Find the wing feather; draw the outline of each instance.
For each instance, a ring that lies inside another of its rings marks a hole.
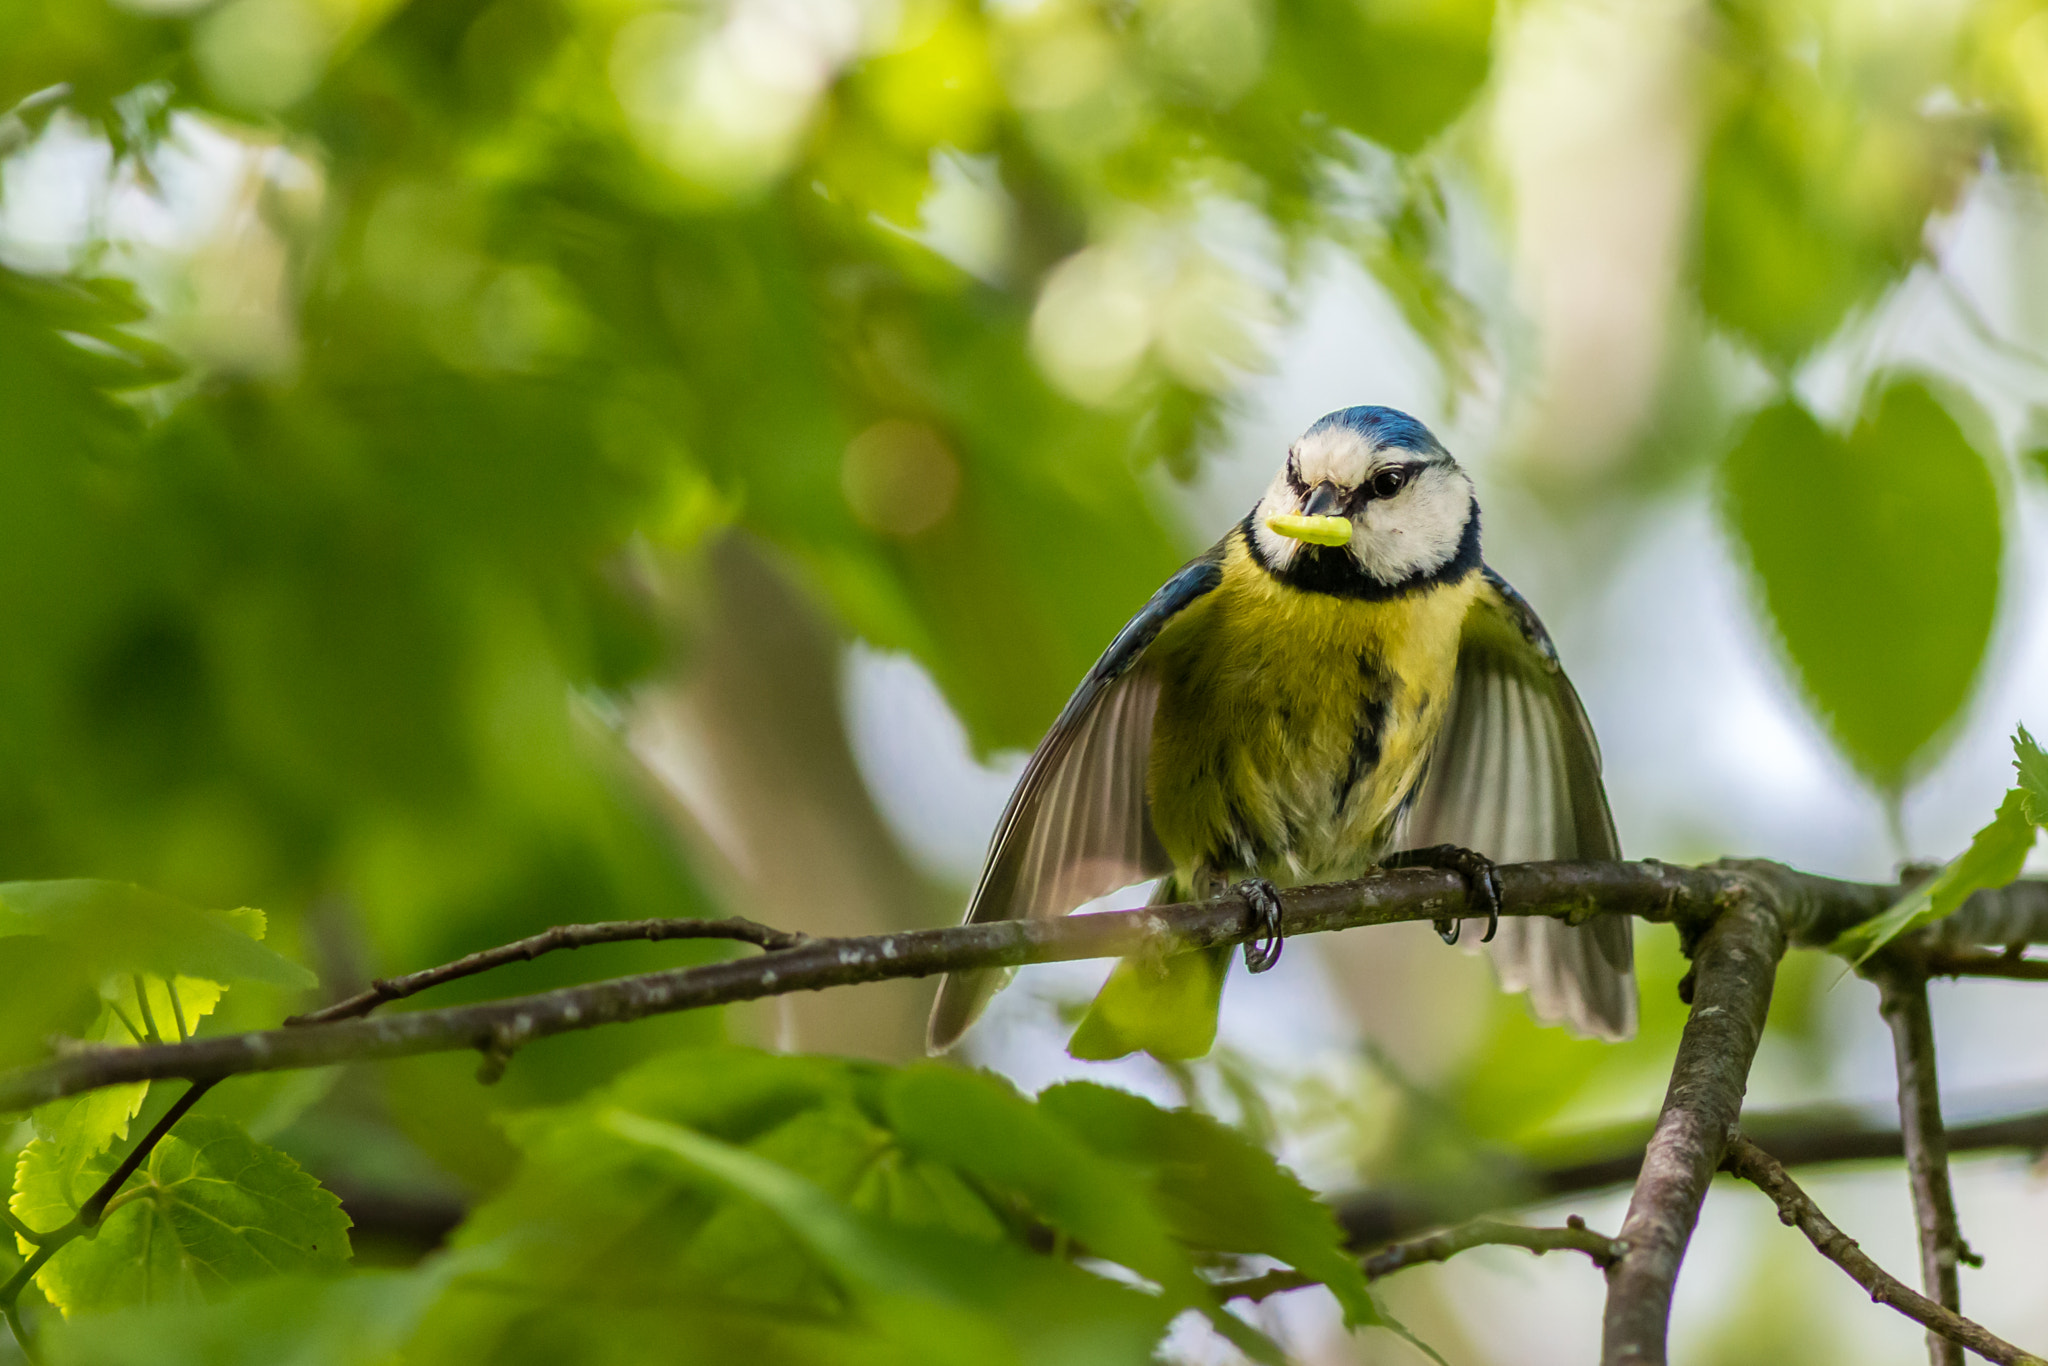
[[[1587,716],[1539,620],[1518,594],[1489,568],[1486,583],[1466,620],[1449,713],[1397,838],[1400,848],[1455,843],[1501,862],[1559,859],[1613,859],[1621,856],[1600,773],[1600,753]],[[1591,1036],[1616,1039],[1632,1036],[1637,1021],[1631,922],[1626,917],[1604,916],[1576,927],[1548,918],[1515,917],[1504,920],[1489,950],[1504,988],[1528,993],[1533,1013],[1546,1022],[1564,1022]]]
[[[1169,622],[1221,582],[1221,544],[1174,575],[1120,633],[1090,671],[1030,759],[1000,821],[966,917],[969,924],[999,919],[1056,917],[1110,891],[1172,871],[1151,824],[1145,788],[1160,683],[1144,665],[1144,652]],[[949,974],[941,983],[928,1028],[928,1048],[935,1053],[948,1049],[971,1024],[1007,975],[994,969]]]

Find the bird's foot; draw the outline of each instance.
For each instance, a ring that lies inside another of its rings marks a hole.
[[[1278,891],[1269,880],[1253,878],[1237,884],[1236,891],[1247,905],[1251,928],[1257,936],[1244,942],[1244,959],[1247,970],[1255,974],[1270,970],[1280,960],[1283,942],[1281,923],[1282,910]]]
[[[1384,861],[1382,866],[1387,868],[1424,867],[1456,871],[1467,883],[1468,901],[1486,915],[1487,927],[1481,943],[1491,942],[1497,930],[1502,898],[1501,884],[1495,862],[1483,855],[1457,845],[1439,845],[1399,853]],[[1445,944],[1455,944],[1459,938],[1461,926],[1458,917],[1442,917],[1432,923]]]

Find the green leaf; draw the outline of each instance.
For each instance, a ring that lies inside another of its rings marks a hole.
[[[256,981],[290,989],[306,989],[318,984],[313,974],[257,943],[250,933],[252,911],[208,913],[129,883],[75,878],[57,881],[0,883],[0,937],[35,935],[52,938],[80,952],[96,973],[143,972],[162,978],[183,976],[221,982]]]
[[[51,1036],[81,1037],[93,1026],[96,1016],[106,1011],[95,989],[96,976],[71,947],[48,940],[19,937],[0,943],[0,1067],[15,1067],[45,1058]]]
[[[419,1351],[423,1360],[492,1359],[533,1348],[536,1330],[567,1352],[592,1331],[661,1343],[691,1340],[705,1360],[827,1361],[855,1366],[916,1366],[957,1350],[928,1340],[933,1317],[967,1324],[953,1338],[988,1351],[987,1360],[1064,1366],[1076,1361],[1142,1366],[1178,1306],[1032,1251],[959,1171],[901,1146],[886,1126],[881,1099],[888,1072],[870,1063],[717,1047],[682,1050],[639,1067],[585,1103],[521,1117],[511,1127],[526,1159],[508,1187],[478,1209],[456,1238],[461,1250],[498,1256],[487,1288],[459,1293],[431,1318]],[[764,1194],[662,1147],[620,1137],[620,1113],[717,1144],[783,1173]],[[879,1256],[912,1282],[877,1284],[864,1263]],[[861,1266],[844,1267],[846,1240],[867,1240]],[[819,1200],[828,1208],[822,1234],[804,1222]]]
[[[2048,755],[2041,750],[2024,725],[2019,725],[2014,738],[2015,764],[2018,775],[2019,790],[2024,793],[2028,819],[2038,825],[2048,825]]]
[[[913,1349],[917,1361],[1001,1362],[1144,1361],[1170,1315],[1160,1302],[1056,1262],[997,1244],[961,1240],[927,1231],[916,1238],[847,1207],[781,1165],[678,1126],[612,1108],[599,1122],[622,1137],[663,1151],[765,1207],[821,1261],[866,1301],[865,1313],[878,1330]]]
[[[1329,1287],[1353,1327],[1381,1322],[1356,1257],[1343,1246],[1343,1234],[1332,1212],[1268,1153],[1216,1119],[1186,1109],[1166,1111],[1135,1095],[1092,1083],[1072,1082],[1051,1087],[1039,1096],[1039,1108],[1072,1131],[1098,1153],[1144,1169],[1174,1235],[1184,1243],[1209,1252],[1271,1256]]]
[[[999,1078],[932,1064],[908,1067],[890,1079],[885,1098],[889,1120],[905,1147],[959,1170],[985,1186],[1018,1198],[1041,1218],[1097,1255],[1120,1263],[1162,1285],[1192,1294],[1193,1268],[1173,1241],[1166,1223],[1122,1164],[1099,1154]]]
[[[762,1220],[753,1203],[725,1201],[712,1211],[688,1242],[686,1257],[701,1270],[705,1285],[741,1301],[796,1305],[829,1301],[829,1292],[819,1285],[811,1260],[803,1255],[792,1234],[775,1221]],[[801,1173],[801,1179],[824,1198],[845,1195],[893,1144],[889,1134],[868,1121],[851,1106],[833,1105],[802,1112],[738,1151],[784,1170]],[[610,1116],[631,1114],[622,1110],[606,1111],[600,1121],[616,1131]],[[639,1116],[641,1123],[658,1123]]]
[[[1968,144],[1902,101],[1889,107],[1865,97],[1868,90],[1781,54],[1793,44],[1766,19],[1748,48],[1736,44],[1735,86],[1721,107],[1727,111],[1709,141],[1702,173],[1697,264],[1700,300],[1711,317],[1782,365],[1797,359],[1833,333],[1850,310],[1901,278],[1922,252],[1922,225],[1967,173]]]
[[[36,1282],[47,1298],[68,1315],[138,1304],[217,1296],[239,1283],[270,1275],[339,1270],[349,1263],[349,1223],[336,1198],[288,1157],[251,1139],[236,1124],[194,1115],[158,1144],[140,1171],[110,1204],[96,1235],[66,1245],[41,1269]],[[74,1171],[66,1170],[53,1143],[39,1138],[25,1148],[18,1162],[11,1211],[32,1229],[53,1229],[71,1220],[81,1204],[118,1164],[114,1154],[103,1154]]]
[[[1342,0],[1310,0],[1274,8],[1273,54],[1266,86],[1255,99],[1270,99],[1301,121],[1326,119],[1400,152],[1414,152],[1439,133],[1464,107],[1484,81],[1489,64],[1495,7],[1476,0],[1425,0],[1397,5],[1360,5]]]
[[[247,1286],[211,1303],[165,1303],[81,1316],[49,1329],[45,1346],[50,1366],[129,1366],[140,1361],[165,1366],[390,1366],[454,1274],[472,1269],[476,1259],[442,1255],[406,1272],[378,1272],[342,1277],[284,1276]]]
[[[1802,688],[1842,752],[1877,788],[1895,793],[1934,757],[1936,740],[1949,730],[1970,695],[1988,644],[1998,601],[2002,530],[1999,496],[1990,468],[1941,401],[1918,379],[1894,381],[1871,401],[1846,441],[1827,432],[1791,400],[1759,413],[1723,468],[1725,516],[1748,557],[1762,601]]]
[[[1830,948],[1859,964],[1898,936],[1953,914],[1976,889],[2003,887],[2018,877],[2040,828],[2029,814],[2030,794],[2023,788],[2009,790],[1992,821],[1976,833],[1968,849],[1934,876],[1910,892],[1881,915],[1844,933]]]
[[[891,1078],[884,1097],[889,1120],[907,1148],[956,1168],[983,1186],[1016,1197],[1042,1219],[1087,1248],[1091,1254],[1121,1264],[1160,1285],[1170,1302],[1201,1309],[1224,1335],[1258,1360],[1278,1359],[1272,1344],[1219,1306],[1129,1164],[1103,1156],[1000,1079],[928,1063],[904,1069]]]

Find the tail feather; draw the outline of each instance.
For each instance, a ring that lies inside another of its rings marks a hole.
[[[1624,915],[1604,915],[1576,927],[1548,917],[1504,917],[1494,941],[1487,947],[1503,989],[1527,992],[1531,1012],[1544,1024],[1564,1023],[1583,1036],[1612,1041],[1633,1038],[1637,1025],[1637,993],[1634,979],[1632,921]]]
[[[974,969],[950,973],[943,977],[928,1022],[927,1051],[930,1056],[938,1056],[950,1050],[980,1015],[990,1000],[1012,975],[1010,969]]]

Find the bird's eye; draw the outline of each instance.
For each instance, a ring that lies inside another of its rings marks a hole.
[[[1407,473],[1401,468],[1389,468],[1381,471],[1372,478],[1371,485],[1373,495],[1378,498],[1391,498],[1401,490],[1407,481]]]

